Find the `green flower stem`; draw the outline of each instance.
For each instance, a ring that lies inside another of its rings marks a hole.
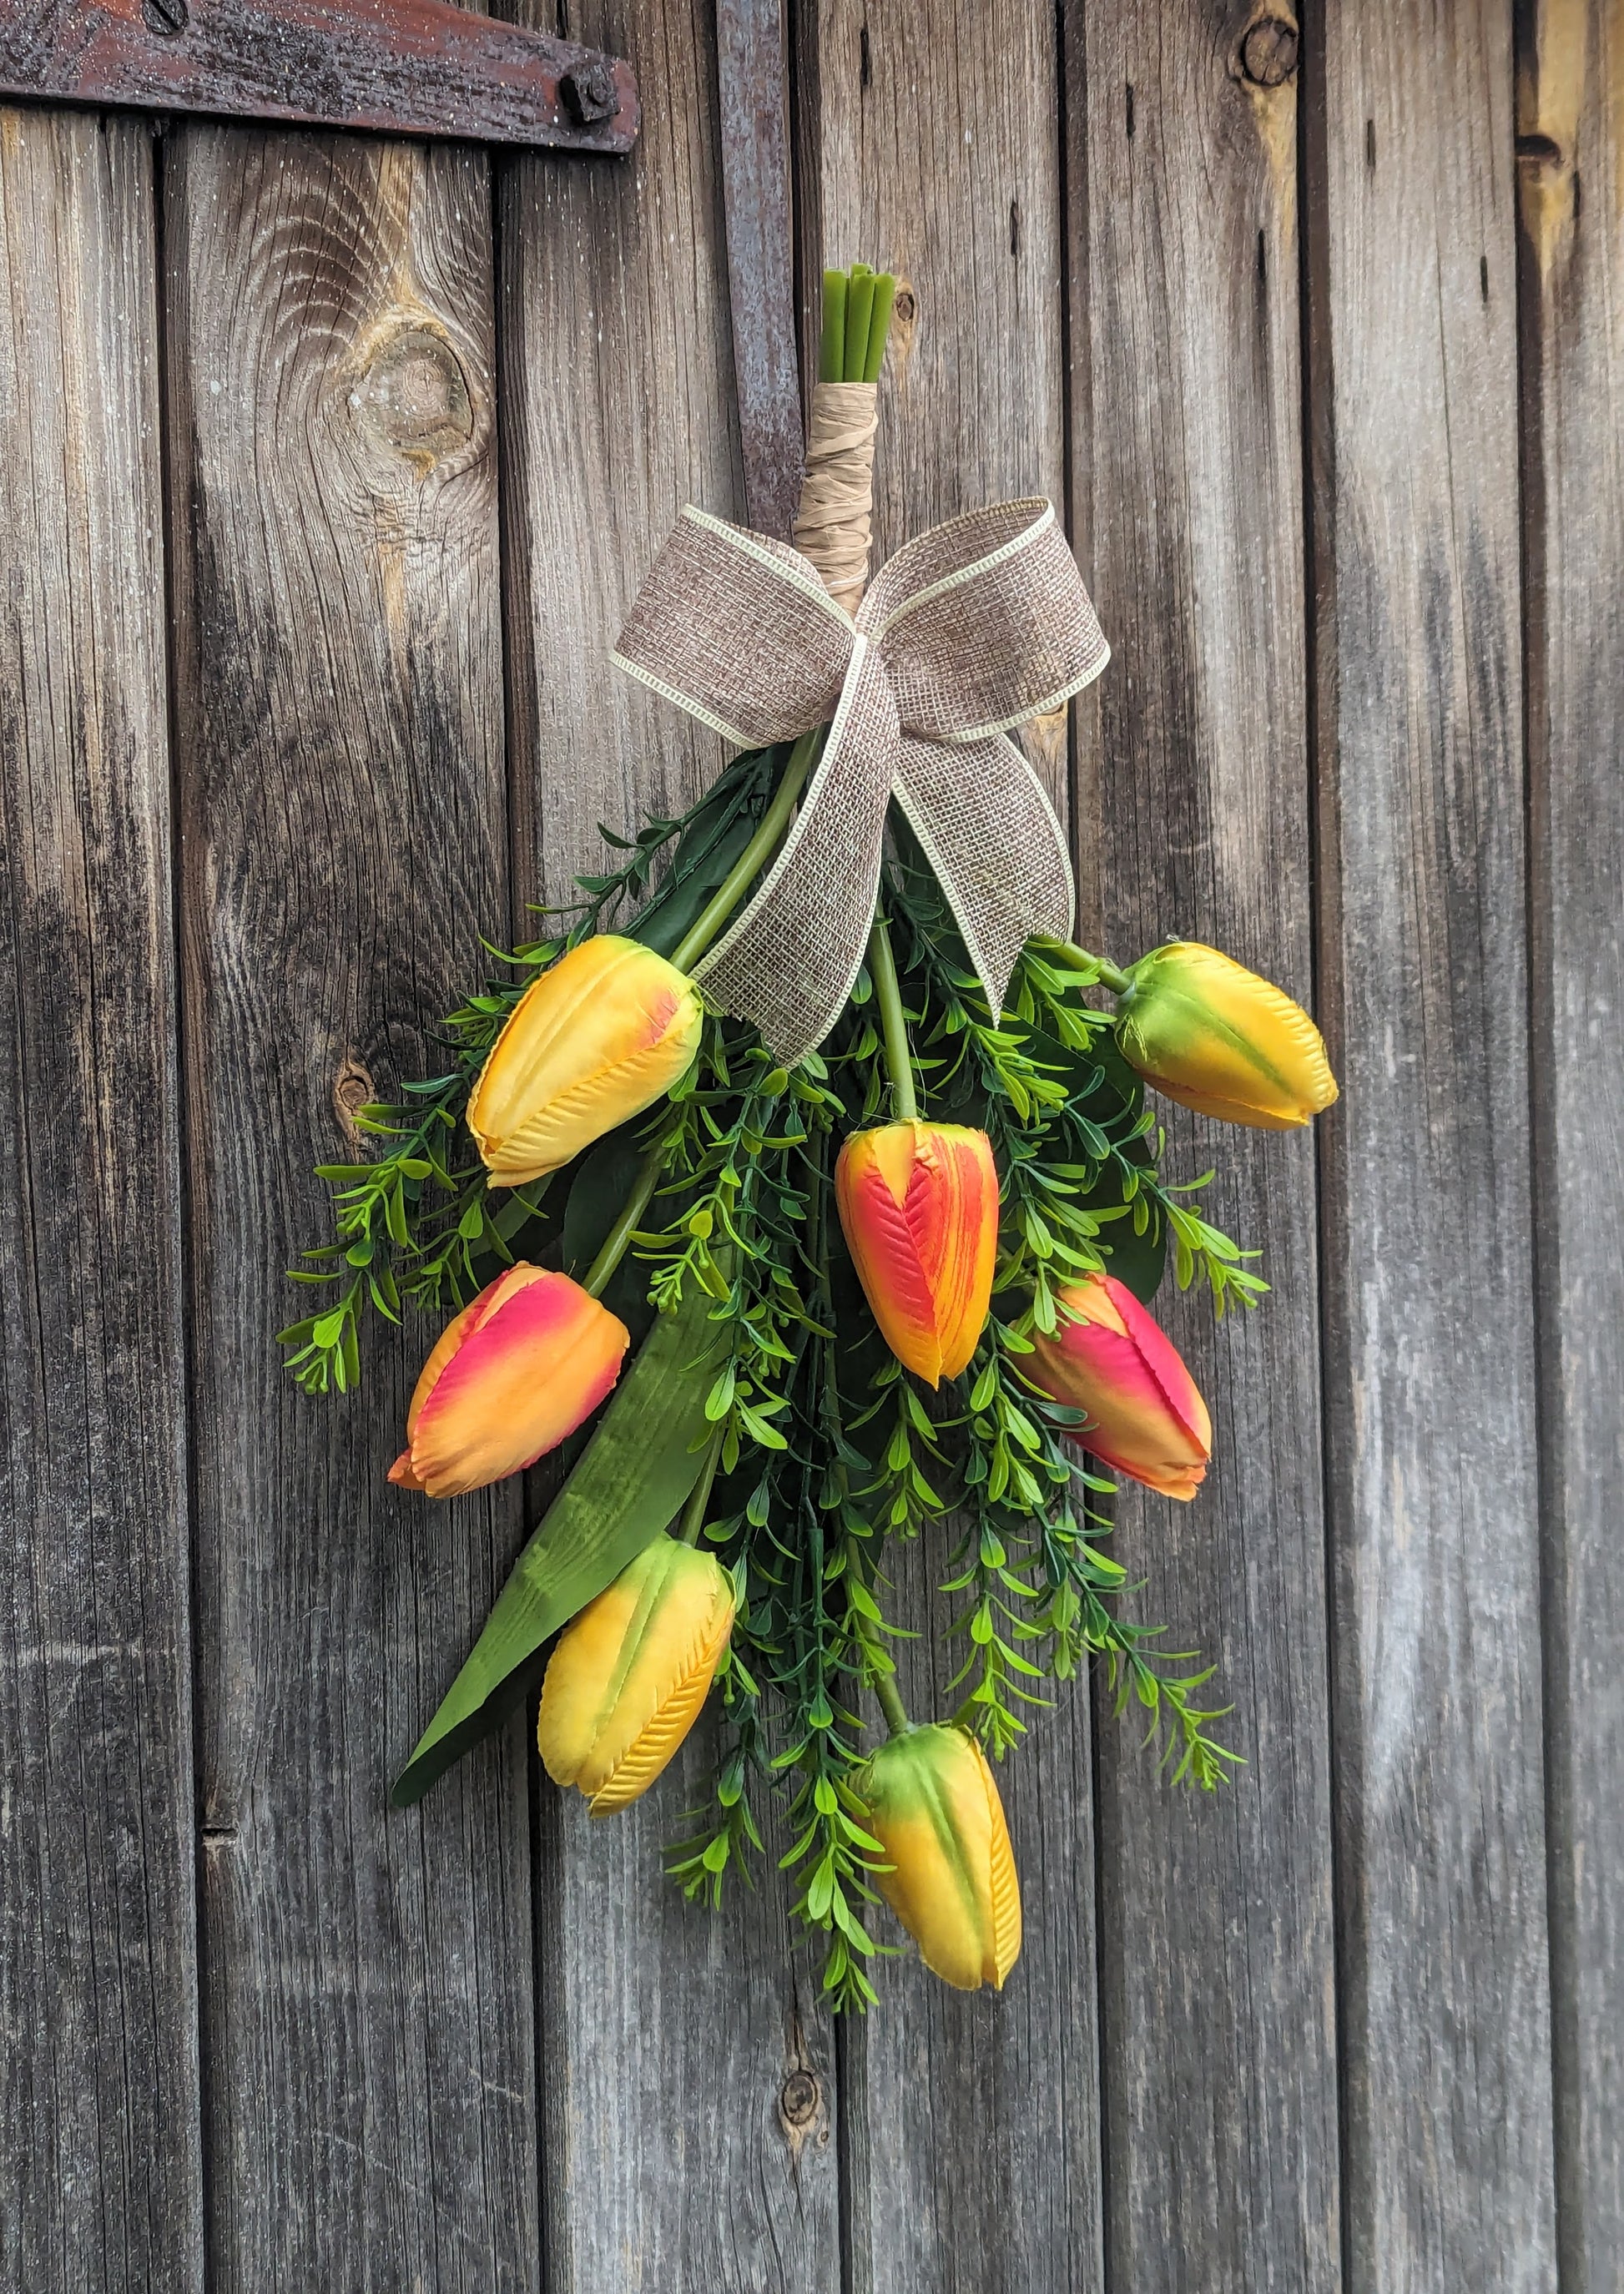
[[[887,1068],[892,1089],[894,1119],[899,1121],[917,1120],[918,1111],[913,1063],[897,970],[884,914],[877,908],[869,944],[868,962],[881,1012]]]
[[[1038,937],[1035,944],[1040,948],[1046,946],[1092,969],[1100,981],[1110,992],[1119,997],[1129,991],[1133,984],[1131,976],[1108,960],[1084,950],[1069,940]]]
[[[897,1686],[894,1672],[876,1672],[872,1677],[872,1685],[886,1721],[889,1737],[896,1737],[908,1733],[912,1725]]]
[[[582,1287],[595,1298],[600,1296],[622,1258],[649,1205],[658,1183],[667,1146],[663,1138],[647,1152],[639,1168],[634,1188],[583,1280]]]
[[[701,1473],[684,1512],[680,1534],[681,1542],[691,1547],[697,1546],[704,1524],[706,1511],[718,1468],[723,1441],[723,1428],[719,1426],[711,1439]]]
[[[845,271],[826,269],[824,273],[824,298],[819,378],[824,382],[836,382],[845,378],[846,322],[849,275]]]
[[[824,745],[827,727],[820,727],[800,736],[793,748],[776,791],[756,832],[738,860],[670,959],[677,971],[686,972],[710,945],[760,870],[782,840],[803,786]]]
[[[820,727],[800,736],[794,746],[771,803],[743,853],[670,959],[676,970],[686,972],[710,945],[783,837],[801,790],[823,745],[827,728]],[[630,1244],[658,1184],[667,1146],[662,1139],[646,1156],[631,1193],[583,1280],[583,1287],[594,1297],[600,1296]]]

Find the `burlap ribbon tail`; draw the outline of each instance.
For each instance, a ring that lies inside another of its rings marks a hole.
[[[845,1005],[864,956],[877,899],[888,801],[895,795],[940,881],[994,1013],[1000,1013],[1015,963],[1030,934],[1071,935],[1076,895],[1063,829],[1009,728],[1064,703],[1101,671],[1109,650],[1051,504],[1027,499],[951,519],[909,542],[881,569],[853,617],[831,596],[812,563],[790,546],[687,508],[646,580],[613,656],[619,665],[743,748],[786,741],[826,722],[831,729],[792,827],[755,894],[694,972],[713,1005],[753,1021],[776,1058],[792,1065],[822,1043]]]

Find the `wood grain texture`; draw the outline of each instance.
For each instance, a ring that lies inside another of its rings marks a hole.
[[[572,31],[634,56],[646,94],[643,135],[626,168],[585,169],[543,157],[508,164],[501,186],[503,395],[517,868],[525,898],[567,899],[575,872],[600,866],[599,820],[621,832],[639,811],[688,802],[723,760],[714,736],[612,669],[606,655],[642,577],[686,500],[735,517],[745,508],[732,378],[712,30],[707,8],[637,1],[572,12]],[[809,1955],[792,1955],[776,1873],[713,1922],[662,1877],[662,1851],[698,1798],[714,1748],[708,1720],[662,1787],[613,1821],[589,1824],[577,1797],[541,1786],[540,2022],[546,2089],[544,2210],[549,2294],[702,2287],[725,2294],[818,2294],[840,2284],[832,2041]]]
[[[1547,1688],[1548,1802],[1562,2284],[1573,2294],[1596,2294],[1624,2282],[1624,1834],[1618,1785],[1624,1769],[1624,1572],[1616,1529],[1624,1476],[1624,1094],[1613,1046],[1624,997],[1624,694],[1618,661],[1618,584],[1624,560],[1624,468],[1617,423],[1624,390],[1624,20],[1615,7],[1547,0],[1521,20],[1517,109],[1523,320],[1526,625],[1531,821],[1532,1001]]]
[[[0,110],[0,785],[6,938],[0,1061],[0,1517],[4,1521],[0,1647],[0,2127],[6,2161],[0,2209],[0,2283],[50,2294],[203,2287],[178,1062],[173,936],[151,145],[142,126]]]
[[[1328,1408],[1335,1574],[1335,1711],[1348,2246],[1352,2282],[1362,2290],[1543,2290],[1555,2284],[1531,1249],[1511,31],[1506,8],[1434,9],[1331,9],[1311,77],[1324,97],[1311,117],[1315,441],[1316,671],[1322,836],[1321,995],[1344,1105],[1325,1133]]]
[[[281,1269],[327,1223],[310,1164],[348,1153],[332,1096],[342,1064],[357,1061],[383,1091],[439,1060],[424,1030],[483,969],[476,934],[508,929],[488,175],[483,159],[451,150],[192,127],[173,139],[165,182],[196,1281],[197,1447],[211,2284],[220,2288],[530,2290],[539,2276],[529,1809],[517,1730],[475,1753],[416,1810],[390,1812],[387,1786],[472,1642],[519,1540],[515,1493],[437,1507],[385,1485],[427,1329],[377,1336],[359,1398],[310,1402],[280,1371],[268,1335],[292,1312]]]
[[[1099,837],[1099,904],[1082,937],[1125,964],[1169,937],[1214,943],[1312,1007],[1311,830],[1305,692],[1295,79],[1250,83],[1239,61],[1251,9],[1208,0],[1172,13],[1152,4],[1068,11],[1067,59],[1072,130],[1075,475],[1102,622],[1113,647],[1079,770],[1080,838]],[[1123,1485],[1116,1556],[1143,1585],[1132,1607],[1219,1668],[1209,1701],[1234,1706],[1217,1731],[1247,1763],[1213,1796],[1168,1790],[1139,1745],[1142,1729],[1097,1701],[1109,2283],[1128,2287],[1178,2283],[1198,2253],[1202,2290],[1332,2289],[1340,2283],[1334,1968],[1314,1149],[1307,1135],[1246,1133],[1158,1102],[1173,1176],[1217,1170],[1203,1214],[1261,1257],[1271,1295],[1215,1326],[1207,1295],[1165,1289],[1156,1309],[1208,1399],[1214,1422],[1213,1468],[1188,1508]]]
[[[804,465],[802,398],[798,364],[783,0],[718,0],[716,13],[719,115],[735,381],[748,518],[753,529],[789,540],[799,498]]]
[[[918,0],[881,11],[823,0],[801,60],[803,276],[858,258],[897,272],[899,284],[876,453],[876,563],[933,522],[980,504],[1035,492],[1065,500],[1058,67],[1052,10],[1033,4],[961,16],[948,39],[940,11]],[[851,2294],[1066,2294],[1099,2285],[1100,2220],[1089,1726],[1085,1691],[1072,1684],[999,1772],[1025,1899],[1024,1954],[1003,1996],[952,1993],[910,1956],[880,1971],[881,2005],[843,2033],[849,2263]],[[897,1555],[897,1614],[916,1629],[943,1623],[948,1604],[933,1590],[950,1572],[942,1539]],[[1034,757],[1062,810],[1066,801],[1068,733],[1063,712],[1034,736]],[[906,1683],[911,1709],[922,1718],[952,1709],[946,1685],[954,1662]]]

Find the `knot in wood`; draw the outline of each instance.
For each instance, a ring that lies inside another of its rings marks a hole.
[[[350,402],[365,423],[385,444],[426,470],[439,460],[465,448],[474,430],[474,411],[466,376],[451,346],[440,336],[424,328],[406,328],[388,338],[372,358]]]
[[[142,15],[146,27],[153,32],[166,36],[178,35],[186,28],[189,16],[188,0],[142,0]]]
[[[345,1134],[354,1145],[361,1146],[363,1137],[354,1120],[361,1109],[372,1102],[377,1096],[373,1079],[365,1066],[351,1053],[340,1065],[332,1087],[332,1098],[335,1112]]]
[[[1243,77],[1251,84],[1264,88],[1275,88],[1294,76],[1298,64],[1299,32],[1296,24],[1276,16],[1267,16],[1255,20],[1246,30],[1242,42],[1240,61]]]
[[[782,2086],[779,2100],[780,2111],[786,2127],[792,2133],[804,2133],[817,2117],[821,2097],[818,2081],[814,2074],[803,2066],[791,2071]]]
[[[619,109],[619,99],[612,70],[600,60],[576,67],[560,77],[559,89],[566,107],[579,124],[588,127],[613,117]]]

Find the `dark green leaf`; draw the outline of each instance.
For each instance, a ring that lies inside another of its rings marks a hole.
[[[725,1325],[709,1322],[705,1296],[694,1289],[676,1314],[660,1318],[615,1394],[569,1479],[521,1555],[470,1656],[396,1782],[392,1797],[397,1807],[411,1804],[469,1748],[499,1725],[527,1693],[532,1661],[545,1641],[610,1582],[629,1562],[676,1517],[697,1478],[702,1460],[705,1398],[729,1340]]]

